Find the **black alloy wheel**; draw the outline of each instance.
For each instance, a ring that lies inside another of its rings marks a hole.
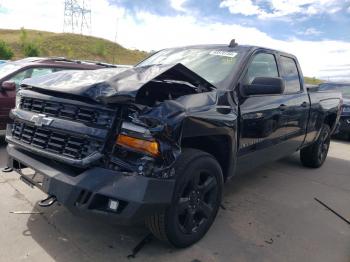
[[[192,176],[192,177],[187,183],[179,199],[176,209],[176,215],[178,220],[178,224],[182,232],[186,234],[190,234],[198,232],[206,228],[207,224],[213,213],[215,209],[216,202],[218,191],[218,183],[215,176],[209,173],[204,170],[202,170]]]
[[[163,241],[166,241],[176,247],[182,248],[190,246],[200,240],[207,232],[214,221],[221,203],[223,183],[223,176],[221,168],[218,162],[212,155],[197,149],[185,148],[175,164],[176,182],[171,205],[166,209],[146,218],[146,224],[155,237]]]
[[[322,127],[321,131],[317,140],[312,144],[300,150],[300,159],[303,165],[307,167],[317,168],[323,165],[327,157],[330,145],[331,133],[330,127],[326,124],[325,123]]]

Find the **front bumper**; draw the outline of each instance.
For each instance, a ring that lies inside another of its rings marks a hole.
[[[8,157],[8,166],[14,168],[26,182],[36,186],[49,195],[55,196],[58,202],[64,205],[74,214],[91,217],[93,215],[102,217],[114,223],[127,225],[132,224],[142,223],[146,217],[166,208],[171,203],[175,180],[164,180],[144,177],[139,175],[129,175],[115,171],[98,167],[94,167],[81,172],[75,172],[68,166],[51,161],[47,159],[22,150],[11,144],[7,145]],[[111,211],[108,207],[109,200],[116,200],[120,203],[117,211]],[[34,174],[26,175],[22,171],[24,167],[28,167],[35,171]]]

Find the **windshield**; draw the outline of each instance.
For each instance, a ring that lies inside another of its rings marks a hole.
[[[321,84],[320,86],[320,90],[326,91],[329,90],[335,90],[341,92],[344,98],[345,97],[350,98],[350,83],[348,84]]]
[[[0,67],[0,79],[7,76],[8,75],[16,71],[22,67],[22,65],[11,63],[5,63],[7,64],[2,64]]]
[[[148,58],[136,66],[138,67],[163,64],[174,64],[181,63],[215,86],[226,79],[231,74],[232,74],[235,67],[240,56],[240,53],[227,48],[210,49],[198,48],[188,48],[184,49],[167,49],[159,52]]]

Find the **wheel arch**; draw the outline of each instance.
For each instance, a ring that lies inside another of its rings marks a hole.
[[[232,139],[232,137],[228,135],[224,135],[208,135],[202,136],[186,137],[181,140],[181,148],[194,148],[206,152],[210,154],[217,160],[221,167],[225,181],[234,174],[236,163],[236,156],[235,152],[236,144]]]
[[[337,114],[335,113],[332,113],[328,114],[325,118],[323,123],[328,125],[332,131],[335,129],[337,120]]]

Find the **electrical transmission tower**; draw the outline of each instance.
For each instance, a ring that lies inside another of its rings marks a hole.
[[[91,34],[91,15],[90,0],[65,0],[64,7],[64,24],[63,31],[66,32],[74,33],[87,34]]]

